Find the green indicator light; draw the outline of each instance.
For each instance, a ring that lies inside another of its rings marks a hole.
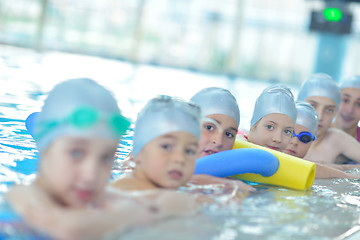
[[[323,14],[326,20],[332,22],[337,22],[341,20],[342,18],[342,13],[340,9],[336,8],[327,8],[323,10]]]

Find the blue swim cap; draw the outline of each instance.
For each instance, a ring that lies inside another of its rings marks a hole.
[[[340,84],[340,88],[341,90],[345,88],[356,88],[360,90],[360,76],[358,75],[351,77],[343,80]]]
[[[198,106],[184,101],[180,99],[171,97],[169,96],[161,95],[149,101],[138,115],[135,125],[133,141],[133,148],[132,155],[135,157],[148,142],[162,135],[173,132],[180,131],[188,132],[195,136],[199,141],[201,132],[200,116],[201,112]]]
[[[279,113],[284,114],[290,117],[295,123],[297,115],[294,98],[292,93],[290,89],[286,86],[281,84],[276,84],[265,88],[261,94],[257,99],[255,105],[250,127],[254,126],[260,119],[269,114],[275,113]]]
[[[305,127],[310,131],[313,136],[316,136],[318,128],[318,115],[316,111],[312,105],[306,102],[302,101],[298,101],[296,102],[297,116],[296,123]]]
[[[191,99],[191,101],[200,106],[203,118],[209,115],[214,114],[222,114],[227,115],[233,118],[236,122],[239,127],[240,121],[240,111],[236,100],[234,96],[227,90],[222,88],[212,87],[203,89],[194,95]]]
[[[50,91],[48,96],[45,101],[41,111],[35,121],[34,130],[34,137],[36,141],[39,152],[44,150],[57,138],[65,135],[87,137],[101,137],[110,138],[119,141],[121,136],[126,130],[129,125],[129,121],[121,115],[116,101],[112,94],[102,86],[90,79],[83,78],[81,79],[73,79],[65,81],[57,85]]]
[[[340,90],[337,84],[333,79],[332,77],[326,74],[322,73],[318,73],[310,76],[302,85],[297,98],[298,101],[303,101],[308,98],[310,97],[317,96],[326,97],[332,99],[335,103],[337,107],[339,106],[341,97],[340,94]]]

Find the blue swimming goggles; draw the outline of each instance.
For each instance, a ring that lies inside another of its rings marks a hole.
[[[35,139],[38,139],[44,136],[47,132],[52,130],[58,126],[62,124],[66,124],[70,125],[79,129],[85,129],[93,126],[100,121],[106,121],[110,129],[114,131],[114,135],[119,136],[123,135],[127,130],[130,126],[131,122],[126,118],[120,114],[116,113],[117,114],[111,114],[105,117],[101,115],[99,111],[89,106],[80,106],[73,111],[68,117],[62,120],[57,120],[35,123],[40,125],[42,130],[38,133],[34,135]]]
[[[310,132],[301,132],[297,135],[293,130],[293,134],[292,137],[296,137],[302,142],[306,144],[310,142],[311,141],[317,140],[316,139],[315,135],[314,137]]]

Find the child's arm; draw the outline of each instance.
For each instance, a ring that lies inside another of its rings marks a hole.
[[[331,129],[336,132],[335,138],[333,138],[334,144],[334,145],[339,147],[340,149],[340,154],[341,154],[352,160],[358,162],[356,163],[360,163],[360,143],[354,138],[341,130],[337,129]]]
[[[185,190],[189,190],[189,192],[194,194],[198,203],[202,205],[205,203],[226,205],[235,203],[240,204],[243,200],[248,194],[250,192],[256,191],[256,189],[247,184],[246,184],[239,180],[235,179],[231,179],[216,177],[210,175],[204,174],[197,174],[192,177],[187,186]],[[191,186],[193,183],[196,187],[193,192]],[[209,190],[212,193],[208,193]]]
[[[194,210],[194,203],[193,199],[186,198],[186,196],[172,193],[167,193],[161,194],[153,201],[146,204],[138,202],[132,199],[119,199],[116,204],[116,207],[111,209],[72,209],[61,207],[40,190],[32,186],[29,187],[19,186],[10,190],[6,195],[7,200],[12,204],[14,209],[29,223],[29,225],[56,239],[99,239],[112,232],[119,233],[132,227],[151,223],[158,220],[173,216],[184,215],[182,214]]]
[[[356,175],[348,173],[346,173],[336,168],[335,168],[331,166],[336,164],[326,164],[316,163],[316,165],[317,165],[315,178],[319,179],[326,178],[344,178],[359,179],[360,177],[360,175]]]
[[[235,186],[240,190],[248,191],[251,192],[256,191],[256,189],[249,185],[239,180],[235,179],[230,179],[217,177],[205,174],[196,174],[191,178],[190,183],[198,185],[215,184],[230,184]]]
[[[355,168],[360,169],[360,164],[340,164],[330,163],[325,165],[327,165],[327,166],[340,170],[344,171],[346,170],[350,170]]]
[[[237,188],[236,185],[229,183],[223,183],[195,185],[188,183],[186,187],[181,188],[181,191],[184,191],[194,196],[199,205],[199,206],[203,206],[207,204],[214,204],[223,206],[228,205],[236,204],[240,204],[248,194],[248,191],[244,191]]]

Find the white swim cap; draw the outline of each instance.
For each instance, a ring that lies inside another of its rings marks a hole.
[[[200,108],[196,105],[189,103],[177,98],[173,98],[169,96],[161,95],[149,101],[143,109],[139,112],[135,125],[133,141],[133,149],[132,153],[134,157],[136,156],[147,143],[157,137],[171,132],[182,131],[188,132],[195,136],[199,141],[201,132],[200,114]]]
[[[337,84],[333,79],[332,77],[326,74],[322,73],[318,73],[310,76],[302,85],[297,98],[298,101],[303,101],[308,98],[311,97],[316,96],[327,97],[331,99],[335,102],[337,107],[339,106],[341,96],[340,95],[340,90]]]
[[[269,114],[274,113],[281,113],[286,115],[293,119],[294,123],[296,122],[296,118],[297,114],[293,95],[291,91],[287,86],[281,84],[277,84],[266,88],[263,91],[256,101],[253,114],[251,121],[250,127],[254,126],[260,119]]]
[[[340,84],[340,88],[341,90],[345,88],[356,88],[360,90],[360,76],[358,75],[351,77],[343,80]]]
[[[302,101],[297,101],[296,103],[297,115],[296,124],[302,125],[303,126],[307,128],[313,136],[316,136],[318,128],[318,115],[316,111],[312,105],[306,102]]]
[[[87,137],[104,137],[113,139],[119,141],[121,136],[129,126],[130,122],[120,114],[120,111],[116,101],[110,92],[94,81],[90,79],[72,79],[63,82],[57,85],[50,91],[48,96],[45,101],[41,111],[35,121],[34,132],[34,137],[36,141],[39,152],[41,152],[47,148],[52,141],[61,136],[65,135]]]
[[[238,105],[236,100],[234,96],[228,90],[221,88],[213,87],[203,89],[194,95],[190,100],[199,106],[200,106],[203,118],[209,115],[214,114],[222,114],[227,115],[233,118],[236,122],[239,127],[240,121],[240,113]]]

